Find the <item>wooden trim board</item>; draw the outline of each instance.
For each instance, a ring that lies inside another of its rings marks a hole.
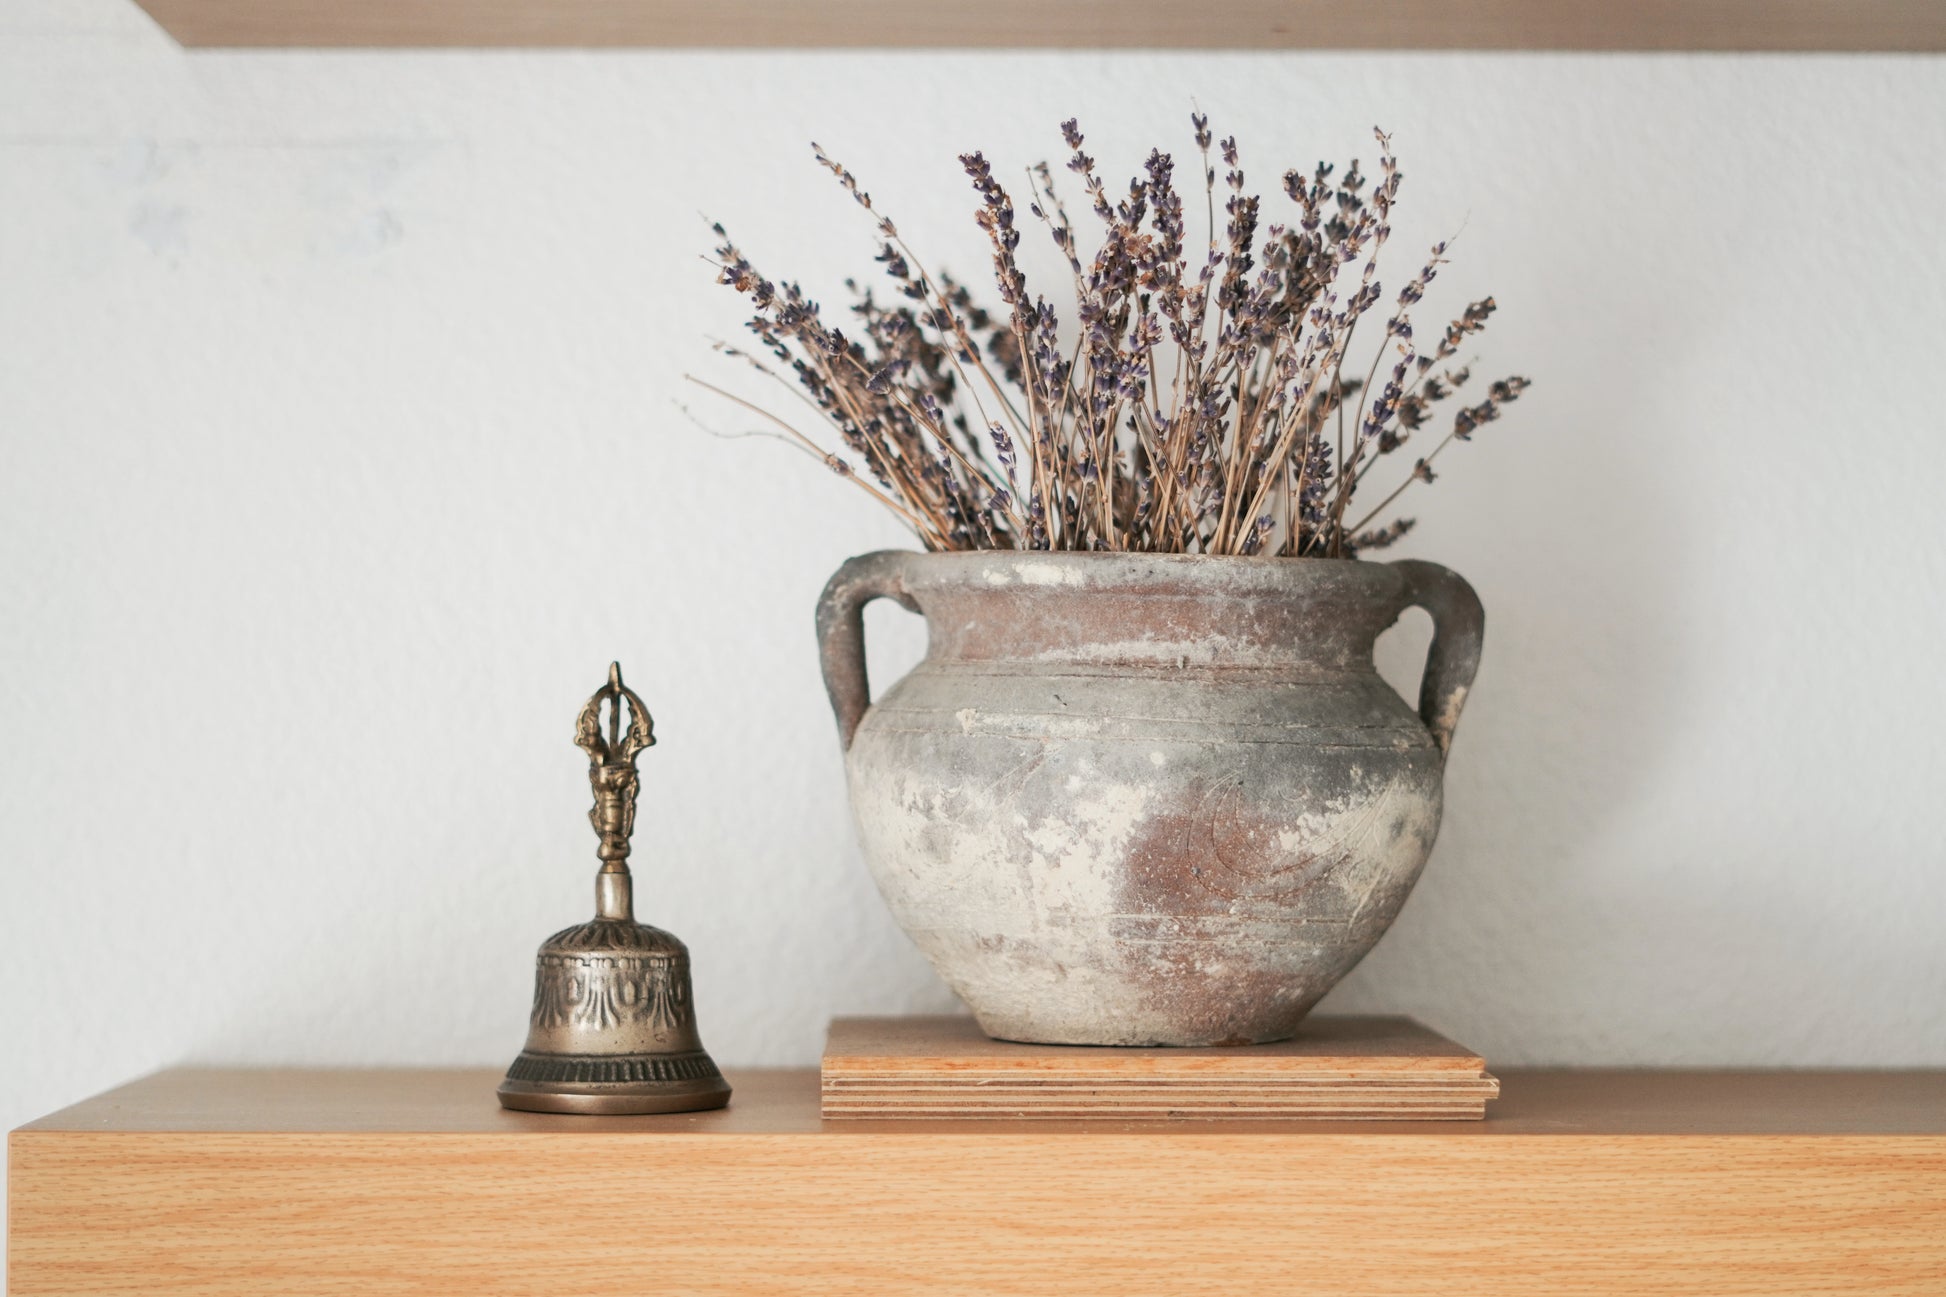
[[[728,1111],[654,1118],[571,1118],[502,1112],[492,1098],[498,1070],[321,1072],[169,1071],[76,1106],[10,1135],[9,1291],[17,1297],[57,1294],[607,1294],[622,1290],[693,1293],[1330,1294],[1794,1293],[1938,1294],[1946,1265],[1946,1074],[1503,1072],[1503,1097],[1487,1121],[1423,1123],[820,1123],[816,1072],[729,1071],[737,1093]]]
[[[1375,1120],[1480,1119],[1499,1086],[1477,1054],[1406,1017],[1309,1017],[1293,1039],[1266,1045],[1200,1048],[1099,1048],[1003,1042],[989,1039],[968,1016],[836,1018],[831,1025],[821,1067],[822,1113],[828,1119],[976,1118],[1125,1120],[1135,1118],[1243,1119],[1282,1118]]]
[[[137,0],[166,31],[185,47],[583,47],[1331,49],[1699,51],[1946,51],[1946,7],[1931,0],[1421,0],[988,0],[971,3],[949,0]]]

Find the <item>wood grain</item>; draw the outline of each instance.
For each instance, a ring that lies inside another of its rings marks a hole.
[[[1321,1125],[819,1123],[816,1073],[732,1072],[737,1095],[729,1111],[664,1118],[558,1119],[500,1111],[492,1100],[496,1071],[432,1072],[170,1072],[46,1118],[11,1135],[10,1291],[15,1294],[504,1294],[940,1292],[1177,1294],[1310,1293],[1939,1294],[1946,1269],[1946,1074],[1507,1073],[1497,1113],[1485,1122]]]
[[[821,1065],[823,1116],[835,1119],[949,1117],[991,1119],[1265,1118],[1429,1120],[1480,1119],[1498,1087],[1477,1054],[1406,1017],[1310,1017],[1293,1040],[1258,1046],[1191,1048],[1099,1048],[1004,1042],[988,1038],[968,1016],[835,1018]]]
[[[188,47],[541,47],[1006,48],[1938,51],[1946,49],[1946,7],[1933,0],[1411,0],[1007,0],[952,4],[941,0],[329,0],[137,0],[168,33]]]

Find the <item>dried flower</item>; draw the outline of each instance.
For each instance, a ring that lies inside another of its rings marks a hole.
[[[1192,251],[1172,156],[1153,149],[1121,199],[1111,199],[1077,120],[1062,122],[1060,136],[1103,231],[1095,255],[1084,258],[1047,162],[1030,169],[1028,213],[1045,224],[1074,277],[1074,308],[1066,328],[1054,303],[1031,294],[1017,255],[1020,234],[1013,200],[980,151],[959,157],[979,199],[973,217],[989,242],[1002,316],[984,311],[961,283],[928,273],[849,170],[813,144],[815,157],[877,224],[879,267],[892,287],[891,306],[850,281],[857,336],[831,325],[797,284],[766,279],[717,226],[717,278],[747,298],[762,356],[718,347],[795,390],[832,430],[837,450],[740,397],[728,396],[896,512],[930,549],[1019,548],[1345,557],[1398,542],[1413,521],[1371,525],[1411,483],[1434,481],[1433,463],[1450,442],[1469,440],[1528,388],[1527,378],[1504,377],[1454,414],[1449,431],[1372,511],[1348,524],[1352,498],[1369,473],[1431,423],[1435,408],[1467,383],[1468,369],[1446,367],[1496,310],[1491,296],[1468,305],[1420,354],[1411,317],[1445,262],[1444,241],[1395,295],[1368,367],[1346,374],[1347,353],[1384,294],[1376,273],[1402,179],[1388,136],[1379,130],[1376,180],[1356,162],[1283,173],[1291,214],[1263,227],[1260,197],[1248,192],[1236,138],[1216,140],[1206,115],[1191,114],[1209,218],[1205,247]],[[1223,166],[1220,219],[1213,145]]]
[[[1404,537],[1416,526],[1416,519],[1400,518],[1381,528],[1361,532],[1348,543],[1348,548],[1354,553],[1361,551],[1388,547]]]

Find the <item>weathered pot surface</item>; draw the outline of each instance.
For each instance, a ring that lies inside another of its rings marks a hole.
[[[1484,614],[1466,582],[1434,564],[1029,552],[879,553],[848,561],[827,586],[817,618],[825,675],[844,744],[851,798],[867,861],[895,917],[992,1036],[1008,1040],[1101,1045],[1211,1045],[1281,1040],[1391,925],[1425,862],[1439,825],[1444,756],[1478,661]],[[931,638],[926,659],[871,705],[864,670],[861,608],[882,596],[926,615]],[[1436,628],[1418,715],[1376,674],[1372,642],[1411,605],[1431,611]]]

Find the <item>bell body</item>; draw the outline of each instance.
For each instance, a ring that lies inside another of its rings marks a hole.
[[[539,948],[528,1039],[498,1090],[501,1105],[514,1110],[598,1115],[664,1113],[718,1108],[727,1105],[732,1090],[700,1042],[692,1003],[689,953],[673,934],[632,921],[627,874],[605,873],[598,876],[598,910],[604,916],[554,934]]]

